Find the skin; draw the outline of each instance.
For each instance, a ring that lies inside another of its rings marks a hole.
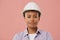
[[[26,12],[25,15],[24,19],[27,25],[29,35],[30,34],[36,33],[37,29],[38,21],[39,23],[40,18],[37,12],[33,11],[28,11],[30,12]]]

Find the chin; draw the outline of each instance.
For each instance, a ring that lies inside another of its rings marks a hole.
[[[38,26],[30,26],[30,28],[36,28]]]

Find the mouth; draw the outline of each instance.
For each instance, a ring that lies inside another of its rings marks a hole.
[[[34,25],[36,23],[32,22],[28,24]]]

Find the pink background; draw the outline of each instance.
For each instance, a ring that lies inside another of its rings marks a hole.
[[[40,6],[42,14],[41,17],[41,19],[38,26],[39,28],[40,29],[50,32],[52,36],[53,40],[60,40],[60,0],[0,0],[0,40],[12,40],[12,39],[16,32],[17,33],[25,30],[26,27],[26,23],[25,25],[24,19],[21,12],[23,9],[23,8],[28,2],[33,1],[35,2]]]

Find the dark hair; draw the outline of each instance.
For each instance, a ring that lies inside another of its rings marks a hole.
[[[25,17],[25,13],[27,12],[34,11],[34,12],[38,12],[39,18],[41,16],[41,12],[40,12],[36,10],[27,10],[23,12],[23,16]]]

